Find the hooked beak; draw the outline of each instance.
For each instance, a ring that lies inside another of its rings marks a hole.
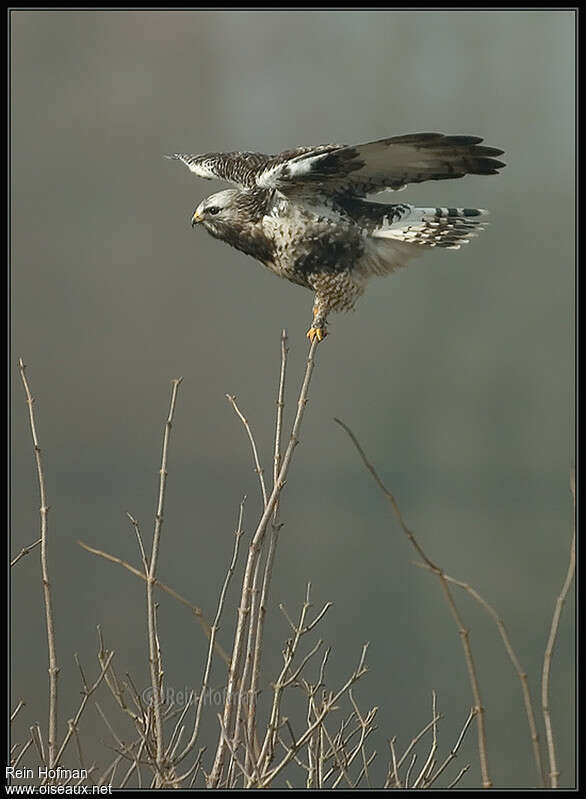
[[[192,229],[197,224],[201,222],[202,220],[202,216],[198,213],[197,209],[191,219],[191,223]]]

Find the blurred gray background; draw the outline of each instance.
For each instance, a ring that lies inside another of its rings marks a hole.
[[[238,150],[273,152],[303,144],[354,143],[411,132],[432,131],[479,135],[506,152],[503,174],[419,185],[399,195],[401,203],[488,207],[493,223],[481,237],[459,252],[432,252],[393,277],[372,282],[354,314],[332,318],[330,338],[319,348],[307,416],[282,503],[283,529],[276,565],[267,628],[265,686],[276,674],[288,629],[277,603],[296,613],[309,580],[316,606],[333,601],[319,635],[334,647],[329,671],[332,688],[353,670],[363,643],[370,640],[369,673],[356,693],[363,707],[379,705],[375,778],[380,785],[386,770],[388,738],[395,734],[402,750],[430,717],[432,688],[441,712],[440,751],[447,754],[472,704],[459,638],[435,578],[412,565],[415,556],[334,416],[352,426],[427,552],[451,574],[474,585],[502,613],[529,679],[540,723],[540,672],[553,606],[567,567],[572,521],[569,477],[574,458],[574,16],[570,11],[105,12],[17,11],[11,13],[12,203],[12,553],[38,537],[38,491],[24,399],[16,368],[20,355],[28,365],[47,477],[63,732],[79,701],[79,681],[72,654],[78,652],[89,674],[97,674],[95,625],[101,624],[121,674],[129,670],[138,685],[148,685],[144,587],[134,576],[81,550],[77,538],[138,564],[139,554],[125,511],[137,517],[148,540],[152,531],[163,428],[172,378],[183,376],[172,437],[160,577],[212,616],[231,550],[238,503],[247,494],[245,529],[251,533],[259,511],[258,489],[244,432],[224,395],[236,394],[257,435],[265,467],[270,470],[280,330],[290,333],[288,422],[304,365],[311,296],[188,224],[197,202],[223,185],[199,180],[163,153]],[[487,721],[489,763],[495,786],[526,787],[536,783],[520,688],[492,622],[465,594],[460,601],[476,656]],[[46,725],[46,649],[37,551],[17,564],[12,575],[12,690],[27,701],[17,741],[36,719]],[[552,711],[563,786],[574,785],[573,590],[562,621],[552,672]],[[187,611],[163,594],[160,598],[160,629],[169,686],[199,688],[206,641]],[[110,734],[91,707],[82,729],[88,758],[104,766],[112,759]],[[470,761],[463,786],[480,785],[475,732],[470,732],[455,770]],[[220,640],[228,647],[237,604],[232,591]],[[216,722],[212,709],[206,730],[212,748]]]

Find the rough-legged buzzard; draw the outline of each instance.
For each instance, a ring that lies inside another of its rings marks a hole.
[[[320,341],[327,335],[326,322],[329,311],[350,310],[363,292],[368,277],[390,273],[430,247],[457,249],[480,231],[488,212],[477,208],[421,208],[406,204],[385,204],[366,201],[363,197],[386,190],[398,190],[410,183],[463,177],[468,174],[495,175],[505,164],[495,158],[504,151],[481,145],[481,137],[420,132],[353,146],[332,144],[298,148],[275,155],[243,152],[172,155],[199,177],[224,180],[238,187],[217,193],[200,202],[193,215],[192,226],[201,223],[213,236],[250,255],[277,274],[314,292],[313,320],[307,337]]]

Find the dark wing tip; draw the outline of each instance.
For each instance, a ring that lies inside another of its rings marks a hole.
[[[499,149],[485,146],[476,146],[472,148],[475,155],[492,157],[493,156],[498,156],[504,154],[504,150]]]
[[[466,164],[468,171],[474,174],[491,174],[507,165],[503,162],[493,158],[481,157],[478,158],[473,158]]]
[[[468,155],[492,157],[501,155],[505,152],[498,148],[486,146],[481,144],[484,140],[482,137],[469,135],[448,135],[440,133],[417,133],[394,137],[380,141],[390,144],[410,144],[424,148],[436,149],[441,149],[445,148],[451,151],[460,149],[468,152]]]
[[[473,136],[465,135],[442,135],[443,143],[452,145],[463,146],[474,145],[479,144],[483,141],[482,137]]]
[[[445,134],[428,132],[422,133],[405,134],[381,140],[381,142],[389,145],[394,144],[419,144],[424,146],[429,145],[443,138]]]
[[[467,135],[457,135],[445,134],[437,132],[423,132],[396,136],[386,140],[390,143],[410,143],[415,144],[420,143],[426,146],[430,146],[435,143],[446,144],[452,146],[469,146],[479,144],[483,141],[482,137]]]

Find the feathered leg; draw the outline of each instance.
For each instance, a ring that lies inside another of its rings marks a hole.
[[[345,268],[338,271],[331,271],[312,275],[308,281],[315,291],[313,310],[313,322],[307,334],[312,342],[316,337],[319,342],[327,335],[326,321],[330,312],[348,311],[352,310],[357,299],[363,292],[365,281],[361,275],[352,273]]]
[[[313,310],[313,319],[312,324],[307,332],[307,336],[312,342],[316,337],[319,343],[328,335],[326,326],[327,316],[330,309],[327,301],[325,297],[316,292],[314,299]]]

